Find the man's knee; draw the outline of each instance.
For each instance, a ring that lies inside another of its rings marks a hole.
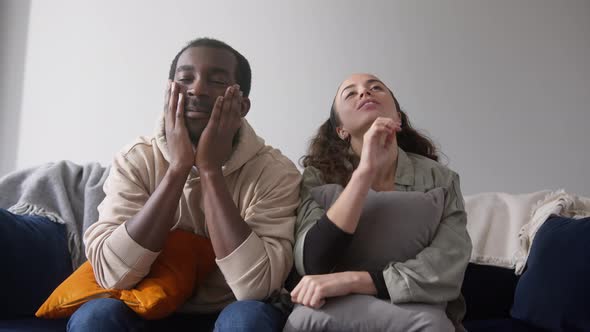
[[[248,300],[244,301],[238,301],[231,304],[224,309],[220,314],[215,325],[215,331],[282,331],[285,319],[283,313],[272,305],[259,301]]]
[[[137,331],[143,328],[144,321],[126,305],[120,300],[107,298],[103,299],[98,299],[89,301],[76,310],[70,319],[67,326],[67,331]]]

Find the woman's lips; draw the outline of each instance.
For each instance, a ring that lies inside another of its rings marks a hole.
[[[365,102],[360,106],[359,110],[369,110],[376,109],[379,104],[380,103],[378,103],[374,101],[367,101],[369,102]]]

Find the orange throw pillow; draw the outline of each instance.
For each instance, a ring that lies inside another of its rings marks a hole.
[[[120,299],[139,315],[146,319],[158,319],[166,317],[174,312],[192,295],[196,285],[200,284],[215,267],[215,257],[211,243],[209,239],[186,231],[176,230],[171,232],[162,251],[151,267],[150,273],[132,289],[126,290],[104,289],[96,282],[92,267],[88,261],[78,268],[75,272],[56,288],[50,296],[36,312],[36,317],[53,319],[69,317],[83,304],[91,300],[101,298],[111,298]]]

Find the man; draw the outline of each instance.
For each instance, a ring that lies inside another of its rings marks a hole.
[[[161,250],[171,229],[184,229],[210,238],[215,254],[217,267],[179,311],[195,316],[199,326],[208,329],[239,331],[281,330],[286,317],[275,307],[262,301],[281,288],[291,268],[295,213],[299,200],[300,175],[295,166],[277,150],[265,145],[244,118],[250,108],[249,98],[251,75],[249,63],[241,54],[223,42],[211,39],[198,39],[191,42],[177,54],[171,65],[164,116],[157,134],[151,138],[142,137],[115,157],[110,174],[104,186],[106,197],[99,207],[99,220],[83,234],[87,255],[95,271],[97,281],[105,288],[130,289],[149,273],[151,265]],[[69,320],[68,331],[107,331],[139,329],[147,323],[119,301],[110,298],[88,301]]]

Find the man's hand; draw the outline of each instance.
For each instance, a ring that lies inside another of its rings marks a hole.
[[[310,275],[304,276],[295,288],[291,293],[291,299],[293,302],[317,309],[323,306],[327,298],[346,295],[359,292],[376,294],[376,289],[374,292],[370,291],[363,291],[370,288],[363,284],[370,282],[374,290],[374,285],[367,272],[342,272],[319,275]]]
[[[243,97],[238,85],[232,85],[226,91],[225,96],[217,98],[209,121],[199,140],[197,151],[194,162],[200,172],[221,171],[221,167],[229,158],[231,154],[233,138],[240,127],[243,109]]]
[[[169,231],[176,221],[174,217],[182,194],[183,188],[193,163],[195,153],[192,146],[185,123],[184,114],[184,98],[180,93],[179,85],[169,81],[166,91],[165,118],[165,126],[166,136],[170,158],[170,166],[161,181],[157,186],[154,192],[150,194],[145,204],[137,214],[124,223],[128,233],[139,245],[154,252],[160,251],[163,247]],[[139,192],[133,196],[141,196]]]
[[[166,94],[165,117],[165,124],[166,138],[170,155],[170,168],[179,173],[188,175],[192,167],[195,153],[191,142],[185,122],[184,113],[184,96],[180,91],[179,85],[169,80]]]

